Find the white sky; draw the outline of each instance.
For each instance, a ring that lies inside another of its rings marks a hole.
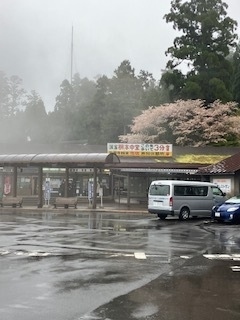
[[[163,18],[164,14],[169,13],[171,0],[0,0],[0,70],[5,72],[7,76],[16,75],[23,79],[23,87],[28,90],[36,90],[43,99],[47,111],[53,110],[55,99],[59,92],[61,83],[65,78],[70,79],[71,61],[71,29],[74,28],[74,46],[73,73],[79,72],[81,77],[87,77],[91,79],[98,75],[105,75],[112,77],[114,71],[124,59],[128,59],[138,75],[141,69],[152,73],[157,81],[161,76],[161,70],[165,68],[167,59],[164,52],[172,45],[177,32],[173,30],[172,24],[167,24]],[[240,0],[224,0],[229,6],[227,15],[238,21],[240,28]]]

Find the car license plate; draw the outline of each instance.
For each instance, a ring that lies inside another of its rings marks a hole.
[[[220,217],[220,212],[215,212],[215,217]]]
[[[155,206],[162,206],[163,204],[163,203],[158,201],[154,201],[153,204]]]

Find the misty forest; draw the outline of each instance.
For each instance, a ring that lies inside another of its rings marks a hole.
[[[166,23],[170,23],[176,31],[177,36],[173,41],[172,47],[166,48],[166,54],[169,59],[165,69],[156,81],[148,71],[141,70],[138,75],[128,59],[121,62],[115,69],[111,78],[104,75],[95,80],[90,80],[76,73],[71,80],[64,79],[60,85],[59,92],[55,99],[55,104],[50,112],[46,112],[44,102],[40,95],[35,91],[28,92],[24,89],[23,80],[16,75],[6,75],[4,70],[0,71],[0,143],[15,143],[27,141],[37,143],[59,143],[65,141],[77,141],[84,144],[104,144],[117,141],[140,143],[146,142],[159,143],[171,143],[175,145],[190,146],[221,145],[240,145],[240,46],[236,32],[238,23],[227,15],[227,4],[220,0],[193,0],[186,2],[179,0],[172,0],[170,12],[164,16]],[[188,66],[187,71],[182,72],[182,63]]]

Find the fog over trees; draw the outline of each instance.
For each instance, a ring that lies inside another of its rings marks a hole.
[[[170,12],[164,16],[166,23],[172,23],[174,28],[178,30],[178,35],[173,42],[173,46],[166,50],[169,60],[160,79],[154,79],[151,73],[146,70],[141,70],[138,75],[128,59],[124,60],[114,69],[112,77],[102,76],[95,80],[81,78],[79,74],[75,74],[72,80],[63,79],[60,86],[53,111],[47,113],[42,99],[36,91],[26,92],[22,79],[15,75],[5,75],[4,70],[0,72],[0,142],[5,143],[19,142],[54,143],[76,140],[80,143],[99,144],[122,141],[139,143],[143,142],[166,143],[197,146],[204,145],[239,145],[240,128],[239,124],[240,120],[239,108],[240,98],[240,47],[237,41],[236,27],[238,23],[227,16],[227,6],[222,0],[212,0],[208,1],[194,0],[186,2],[179,0],[173,0]],[[180,69],[182,63],[187,63],[189,69],[184,72]]]

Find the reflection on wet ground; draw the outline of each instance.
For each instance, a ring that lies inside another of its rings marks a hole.
[[[239,226],[230,225],[218,225],[207,222],[207,225],[200,226],[214,236],[211,238],[212,246],[207,246],[205,254],[196,255],[177,268],[175,268],[141,288],[137,289],[126,295],[115,299],[109,303],[97,309],[91,315],[92,319],[103,319],[120,320],[127,319],[170,320],[177,320],[181,319],[188,320],[235,320],[240,319],[240,305],[239,301],[240,291],[240,241]]]
[[[213,223],[211,224],[206,224],[204,228],[209,232],[213,233],[213,241],[211,249],[208,253],[240,253],[240,235],[239,230],[240,226],[238,225],[231,225],[225,224]]]
[[[199,257],[192,260],[190,264],[186,263],[180,270],[176,270],[173,274],[165,275],[153,281],[142,288],[133,291],[127,295],[115,299],[108,304],[96,310],[91,315],[93,319],[109,319],[113,320],[136,319],[141,319],[176,320],[180,319],[189,320],[235,320],[240,319],[240,308],[239,299],[240,291],[239,280],[229,267],[230,262],[209,262],[206,266],[206,261]]]
[[[222,226],[214,225],[203,220],[193,220],[183,223],[175,219],[163,221],[148,216],[98,213],[79,213],[75,216],[60,216],[48,213],[41,215],[0,215],[0,258],[1,268],[0,279],[2,295],[0,291],[0,318],[6,320],[39,320],[44,318],[54,320],[68,320],[84,319],[95,309],[101,306],[92,317],[96,319],[177,319],[174,307],[167,318],[167,308],[173,298],[176,303],[176,311],[179,304],[186,302],[192,288],[193,300],[197,305],[197,292],[205,292],[207,283],[202,278],[213,276],[210,270],[214,267],[230,261],[221,261],[205,258],[203,254],[239,252],[239,240],[237,227]],[[208,292],[213,293],[212,281]],[[228,272],[238,274],[229,268]],[[187,307],[186,317],[190,312]]]

